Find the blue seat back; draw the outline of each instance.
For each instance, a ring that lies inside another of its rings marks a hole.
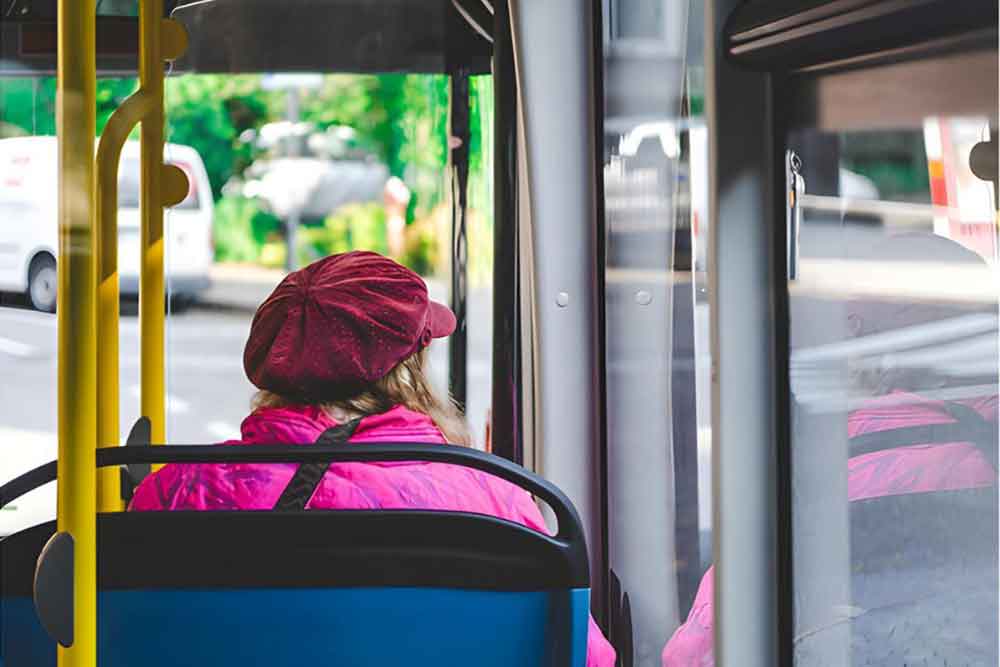
[[[284,514],[265,512],[173,512],[108,514],[99,516],[99,665],[105,667],[188,665],[382,665],[585,666],[589,600],[585,553],[567,549],[557,539],[490,516],[414,511],[305,511]],[[0,540],[0,667],[55,667],[55,643],[42,628],[31,597],[35,560],[56,529],[52,522]]]

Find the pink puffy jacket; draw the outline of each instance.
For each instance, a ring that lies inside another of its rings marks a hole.
[[[420,509],[461,511],[491,515],[513,521],[545,533],[547,529],[539,509],[526,491],[485,473],[448,464],[417,462],[389,462],[381,463],[333,463],[306,507],[329,509]],[[148,477],[137,489],[130,509],[139,511],[172,510],[265,510],[273,507],[297,468],[297,464],[170,464]],[[337,424],[323,411],[315,407],[290,407],[257,410],[243,421],[241,440],[224,443],[234,445],[274,444],[310,445],[325,431]],[[350,443],[407,442],[445,443],[443,435],[428,417],[399,406],[387,412],[362,419]],[[591,618],[588,642],[587,667],[613,667],[616,653]]]
[[[996,474],[992,466],[974,443],[954,442],[893,448],[853,457],[848,460],[847,501],[853,501],[904,494],[989,487],[996,484]],[[954,421],[941,402],[904,392],[898,391],[869,401],[848,417],[848,437],[907,427],[950,423]],[[713,645],[713,569],[709,568],[703,578],[687,620],[676,631],[663,650],[662,667],[714,666]],[[962,402],[988,420],[997,421],[998,397],[994,395]]]

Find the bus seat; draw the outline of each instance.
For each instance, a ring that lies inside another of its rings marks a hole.
[[[342,510],[110,513],[97,515],[98,559],[98,656],[100,667],[263,664],[272,667],[307,664],[516,665],[547,667],[586,664],[590,571],[581,520],[567,497],[554,485],[503,459],[460,446],[397,443],[350,447],[322,444],[305,447],[176,446],[99,448],[97,466],[117,466],[156,462],[250,463],[426,460],[472,467],[515,483],[547,503],[559,522],[553,537],[496,517],[468,513],[412,510]],[[51,586],[66,569],[46,546],[57,530],[54,521],[0,539],[0,667],[56,665],[56,648],[48,633],[69,639],[55,620],[66,608],[60,588]],[[56,465],[51,462],[0,486],[0,507],[56,478]]]
[[[413,511],[312,511],[294,512],[183,512],[102,514],[98,518],[98,655],[100,667],[199,665],[325,665],[544,666],[585,664],[590,589],[585,550],[501,519],[472,514]],[[0,541],[0,667],[56,666],[56,646],[40,624],[31,595],[37,556],[56,528],[52,522],[29,528]]]

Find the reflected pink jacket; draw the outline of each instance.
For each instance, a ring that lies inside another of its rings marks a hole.
[[[333,463],[306,507],[329,509],[420,509],[462,511],[497,516],[546,533],[546,527],[540,511],[528,493],[514,485],[481,472],[448,464],[411,462]],[[162,510],[264,510],[272,508],[296,470],[297,464],[169,464],[146,479],[137,489],[130,509],[139,511]],[[224,443],[232,445],[276,444],[311,444],[326,430],[336,425],[325,412],[313,406],[257,410],[243,421],[241,440]],[[443,435],[428,417],[399,406],[386,413],[363,418],[350,443],[428,442],[445,443]],[[591,618],[588,642],[587,667],[613,667],[616,654]]]
[[[988,487],[996,484],[996,472],[974,443],[956,442],[894,448],[853,457],[848,460],[848,501],[852,501],[903,494]],[[954,421],[941,402],[898,391],[868,401],[864,407],[852,413],[848,419],[848,437],[907,427],[950,423]],[[662,667],[710,667],[714,666],[713,645],[713,568],[709,568],[703,578],[687,620],[677,630],[664,648],[662,655]],[[988,420],[997,421],[998,396],[989,396],[963,402]]]

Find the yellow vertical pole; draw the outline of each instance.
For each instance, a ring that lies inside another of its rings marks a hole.
[[[73,591],[74,645],[58,649],[59,667],[96,667],[96,396],[94,390],[96,378],[96,270],[94,253],[96,232],[93,215],[96,96],[96,0],[58,0],[58,56],[57,119],[59,170],[59,242],[57,306],[58,330],[58,479],[57,530],[69,533],[74,541],[74,578]]]
[[[140,281],[141,413],[150,419],[152,443],[162,444],[165,440],[166,403],[165,374],[165,300],[163,204],[161,184],[164,144],[163,80],[164,70],[161,43],[161,26],[163,18],[163,0],[140,0],[139,16],[140,30],[139,76],[141,89],[156,100],[154,107],[143,119],[141,127],[141,259]]]
[[[113,228],[100,224],[97,260],[98,280],[97,305],[97,362],[98,372],[96,385],[97,405],[97,447],[111,447],[120,445],[119,420],[119,328],[120,302],[117,265],[117,219],[115,215]],[[106,467],[97,471],[98,511],[105,512],[121,511],[120,482],[118,471],[115,467]],[[117,187],[113,187],[113,198],[103,198],[99,194],[96,203],[96,219],[100,222],[108,215],[106,207],[117,207]],[[117,186],[117,169],[113,177]]]
[[[111,447],[120,445],[119,418],[119,331],[120,301],[117,264],[117,159],[111,164],[101,163],[99,148],[98,171],[98,190],[95,203],[96,219],[99,223],[97,254],[98,285],[97,290],[97,362],[98,372],[96,385],[97,405],[97,447]],[[118,470],[112,466],[97,470],[98,511],[105,512],[122,511]],[[105,165],[111,174],[100,174]]]

